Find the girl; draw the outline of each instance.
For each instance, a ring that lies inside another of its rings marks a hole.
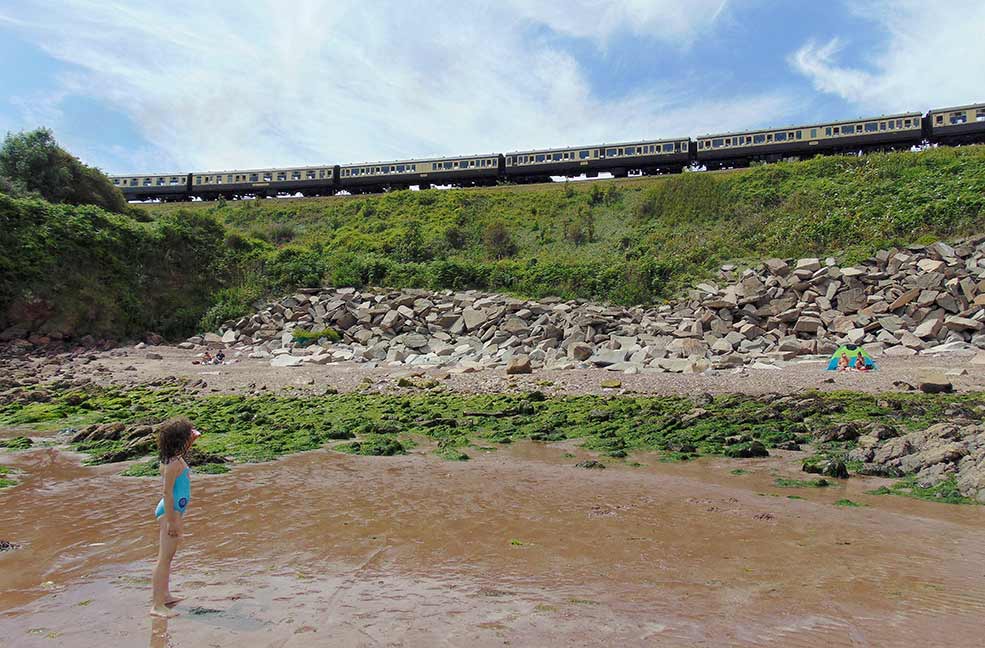
[[[169,583],[171,563],[180,540],[182,529],[182,518],[190,499],[190,485],[189,468],[183,456],[200,435],[187,418],[177,417],[160,424],[157,431],[160,465],[163,481],[163,497],[157,506],[156,514],[160,527],[160,545],[158,557],[152,580],[153,600],[150,615],[167,618],[178,615],[168,607],[175,604],[181,599],[170,594]]]

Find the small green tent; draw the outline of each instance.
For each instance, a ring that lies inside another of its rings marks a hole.
[[[869,354],[860,346],[852,344],[846,344],[841,346],[833,353],[826,370],[833,371],[838,370],[838,363],[843,354],[850,360],[850,367],[854,368],[858,356],[862,357],[867,369],[873,370],[877,369],[876,365]]]

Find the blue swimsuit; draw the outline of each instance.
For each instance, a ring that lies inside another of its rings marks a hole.
[[[185,511],[190,500],[191,491],[190,480],[190,470],[186,467],[179,475],[176,479],[173,488],[174,511],[183,514]],[[162,498],[157,506],[155,514],[158,519],[165,513],[165,500]]]

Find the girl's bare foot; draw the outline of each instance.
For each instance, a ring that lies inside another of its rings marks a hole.
[[[170,609],[164,605],[156,605],[151,608],[149,615],[162,618],[172,618],[178,616],[180,613]]]
[[[168,594],[165,599],[165,606],[171,607],[175,605],[184,599],[184,597],[171,594]]]

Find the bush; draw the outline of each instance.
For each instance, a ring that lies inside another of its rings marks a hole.
[[[33,131],[14,134],[8,133],[0,150],[0,190],[13,196],[26,197],[39,196],[52,203],[66,203],[76,205],[92,204],[116,213],[127,213],[127,204],[122,194],[101,171],[82,163],[58,145],[49,129],[39,128]]]
[[[339,332],[331,328],[327,328],[308,331],[297,328],[293,330],[292,336],[294,340],[303,346],[316,342],[321,338],[325,338],[332,342],[339,342],[341,339]]]
[[[495,221],[486,227],[483,238],[488,254],[495,259],[501,259],[513,256],[516,252],[516,246],[513,241],[510,232],[505,223],[501,221]]]

